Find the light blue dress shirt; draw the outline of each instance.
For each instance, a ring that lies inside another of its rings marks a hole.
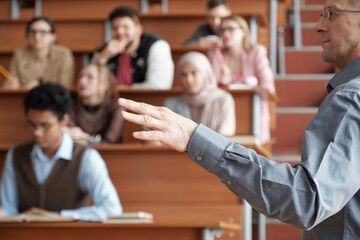
[[[243,147],[201,125],[197,129],[188,143],[188,155],[192,160],[219,177],[224,184],[237,195],[247,200],[255,209],[264,214],[303,229],[303,239],[310,239],[337,240],[342,239],[349,240],[360,239],[360,94],[360,59],[356,59],[331,79],[329,83],[331,91],[323,101],[317,114],[305,130],[302,148],[302,163],[292,166],[286,163],[277,163],[258,155],[255,151]]]
[[[83,154],[79,170],[78,181],[81,190],[89,194],[92,198],[94,202],[93,206],[84,207],[77,209],[64,209],[59,213],[63,216],[74,216],[85,221],[101,221],[106,219],[106,215],[122,213],[122,207],[117,193],[110,178],[104,161],[100,155],[96,150],[88,148]],[[57,161],[61,158],[70,161],[72,160],[73,144],[73,140],[68,134],[64,133],[62,142],[55,155],[50,160],[44,155],[40,147],[35,144],[31,153],[31,158],[36,178],[41,185],[46,181]],[[7,154],[1,184],[1,202],[4,209],[4,216],[18,214],[18,203],[19,203],[16,178],[12,162],[13,160],[13,148]]]

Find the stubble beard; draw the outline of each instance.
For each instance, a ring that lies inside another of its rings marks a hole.
[[[324,61],[333,65],[341,69],[354,59],[352,59],[353,54],[356,50],[357,49],[352,46],[345,49],[343,48],[338,50],[337,52],[330,46],[327,50],[323,49],[322,56],[322,57]]]
[[[338,54],[336,54],[336,53],[332,47],[327,48],[329,49],[323,49],[322,55],[322,59],[326,62],[331,64],[337,67],[341,67],[343,64],[343,57]]]
[[[332,63],[333,63],[336,57],[331,47],[330,47],[326,49],[324,48],[323,47],[322,58],[325,62]]]

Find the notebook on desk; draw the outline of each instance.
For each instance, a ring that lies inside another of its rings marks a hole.
[[[3,223],[10,222],[69,222],[76,221],[78,220],[74,217],[70,216],[63,216],[52,214],[44,214],[32,213],[28,213],[26,214],[22,214],[0,217],[0,223],[3,222]]]
[[[115,215],[109,215],[107,216],[107,220],[103,221],[105,223],[152,223],[153,221],[153,214],[141,211],[137,212],[124,212],[123,214]]]

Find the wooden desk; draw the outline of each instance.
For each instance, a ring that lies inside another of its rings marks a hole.
[[[96,147],[105,161],[111,178],[117,190],[125,211],[146,211],[154,214],[155,218],[154,227],[168,230],[171,228],[184,229],[188,228],[198,236],[204,227],[219,227],[219,222],[231,222],[242,225],[242,200],[226,188],[217,177],[209,173],[188,158],[186,154],[177,152],[164,147],[145,146],[134,144],[123,144],[121,145],[104,145]],[[9,146],[0,144],[0,171],[3,165],[5,153]],[[5,225],[6,231],[0,228],[0,236],[8,232],[13,235],[11,229],[12,225]],[[18,232],[30,231],[29,225],[24,224],[24,229]],[[36,224],[33,227],[41,232],[46,231]],[[234,232],[237,236],[241,236],[241,229]],[[74,228],[80,233],[86,230]],[[191,237],[178,239],[200,239]],[[100,226],[99,232],[105,228]],[[162,238],[149,238],[153,240]],[[172,237],[166,239],[177,239]],[[156,231],[152,229],[147,231]]]
[[[100,48],[105,42],[105,36],[110,29],[105,29],[105,23],[107,19],[107,15],[100,17],[94,17],[88,14],[86,19],[79,19],[72,17],[63,17],[59,19],[54,18],[57,36],[57,42],[69,48],[74,52],[79,53],[91,53]],[[142,24],[145,31],[151,32],[160,36],[169,43],[171,47],[178,46],[182,46],[185,41],[193,34],[197,27],[206,21],[206,14],[192,13],[194,14],[178,13],[172,14],[150,14],[142,16]],[[0,41],[0,53],[12,53],[17,48],[27,46],[27,40],[25,34],[25,28],[28,20],[24,19],[16,20],[0,20],[0,34],[2,34]],[[261,30],[258,36],[259,42],[268,47],[268,27],[264,25],[264,21],[255,13],[248,13],[243,15],[246,19],[255,18]],[[78,10],[83,11],[80,7]],[[64,16],[62,10],[61,15]],[[46,2],[51,3],[51,1]]]
[[[98,19],[107,19],[107,18],[111,11],[120,6],[130,6],[136,9],[140,14],[141,10],[141,0],[50,0],[52,1],[43,0],[41,6],[41,15],[48,16],[54,20],[73,19],[81,20]],[[207,10],[207,0],[168,0],[168,13],[162,13],[160,4],[149,5],[148,12],[142,15],[144,16],[154,14],[201,14],[205,15]],[[260,19],[259,23],[262,25],[266,24],[269,18],[269,0],[229,0],[227,1],[232,12],[241,15],[258,15]],[[11,4],[9,0],[1,0],[0,5],[2,8],[0,19],[5,20],[10,19]],[[20,9],[20,19],[29,19],[35,15],[34,9]],[[206,20],[204,17],[204,23]]]
[[[125,211],[146,211],[154,214],[156,223],[167,223],[173,226],[179,226],[184,227],[184,222],[188,224],[187,227],[196,227],[197,236],[199,236],[200,228],[207,226],[213,227],[222,222],[232,219],[231,222],[242,224],[242,200],[227,189],[225,185],[221,183],[217,177],[209,173],[195,163],[188,159],[186,154],[176,152],[167,148],[158,147],[142,146],[135,144],[124,144],[122,145],[104,145],[96,147],[105,160],[111,178],[119,195]],[[0,171],[2,168],[5,154],[9,146],[0,145]],[[235,236],[242,236],[241,231],[234,231]],[[256,150],[261,154],[261,148],[251,146]],[[193,239],[184,237],[179,239]]]
[[[149,225],[139,225],[135,224],[131,225],[112,224],[92,223],[21,223],[19,224],[0,224],[0,234],[3,239],[20,240],[24,239],[35,240],[46,240],[50,239],[57,240],[61,240],[65,239],[70,240],[97,240],[101,239],[112,240],[124,239],[129,240],[141,240],[145,239],[168,240],[170,239],[175,240],[202,240],[202,228],[196,227],[171,227],[153,224]]]
[[[0,224],[0,235],[6,239],[21,239],[25,236],[31,236],[31,239],[48,239],[49,234],[53,234],[52,239],[97,239],[101,236],[105,239],[115,239],[114,236],[126,239],[200,239],[205,228],[222,228],[221,223],[234,223],[242,226],[243,220],[242,200],[227,189],[216,176],[209,173],[188,158],[186,154],[177,152],[165,147],[144,146],[136,144],[123,144],[121,145],[106,145],[96,146],[106,163],[110,176],[119,195],[125,211],[146,211],[154,214],[154,224],[148,225],[106,225],[98,223],[69,223],[47,224],[43,223],[19,224]],[[0,171],[2,172],[5,154],[11,145],[7,144],[0,144]],[[242,228],[226,232],[241,239],[242,235]],[[256,146],[248,145],[252,147],[262,155],[261,149]],[[222,239],[232,239],[226,233]],[[134,238],[124,238],[132,235]],[[152,236],[147,238],[143,236]]]
[[[1,111],[0,118],[0,142],[20,143],[24,141],[31,140],[31,136],[26,125],[25,115],[23,108],[23,100],[28,90],[8,90],[0,89],[0,107]],[[253,113],[255,90],[251,89],[245,90],[226,90],[231,93],[235,101],[236,117],[237,121],[236,134],[249,135],[253,135]],[[145,90],[123,89],[119,90],[120,96],[131,99],[156,105],[162,105],[165,98],[180,95],[182,91],[178,88],[168,90]],[[132,132],[140,127],[130,123],[126,123],[126,127],[124,129],[124,142],[137,142],[131,135]]]
[[[97,149],[105,161],[111,178],[124,206],[130,205],[177,204],[203,204],[205,205],[218,204],[226,205],[241,204],[241,199],[233,194],[216,176],[208,172],[189,159],[186,154],[177,152],[166,147],[148,146],[137,144],[118,144],[114,145],[102,145],[93,147]],[[0,143],[0,174],[2,171],[6,152],[13,144],[9,144]],[[261,147],[253,145],[245,145],[254,149],[260,154],[264,154]]]
[[[132,6],[140,12],[141,10],[141,5],[140,1],[128,0],[120,0],[116,1],[112,0],[70,0],[54,0],[50,1],[43,1],[42,8],[43,15],[50,16],[54,19],[74,18],[81,19],[89,19],[89,17],[102,18],[106,18],[112,10],[121,5]],[[260,24],[263,25],[267,23],[269,11],[269,2],[266,0],[227,0],[228,3],[233,13],[244,15],[258,15],[261,19]],[[207,0],[168,0],[168,12],[163,14],[206,14],[207,6]],[[154,14],[161,14],[161,7],[157,6],[149,6],[148,13],[143,15],[144,16]],[[202,19],[205,23],[205,18]]]
[[[96,47],[90,42],[88,42],[82,45],[79,44],[79,49],[74,52],[73,53],[75,61],[75,82],[78,77],[79,73],[81,70],[83,66],[83,58],[84,54],[88,56],[90,56],[93,51],[94,50],[88,51],[87,49]],[[174,62],[175,67],[177,63],[179,58],[184,54],[189,51],[196,51],[206,53],[206,51],[202,49],[196,47],[176,46],[172,46],[171,49],[172,58]],[[1,49],[1,44],[0,45],[0,63],[5,69],[10,70],[9,69],[11,58],[13,54],[13,49],[4,49],[6,48]],[[3,81],[5,81],[6,80],[4,76],[0,74],[0,86],[2,85]],[[174,82],[173,86],[179,86],[178,82],[176,79],[176,75],[174,75]],[[103,41],[101,37],[98,42]],[[81,35],[81,31],[80,30],[79,35]],[[0,41],[1,42],[1,38]]]
[[[163,211],[169,211],[162,215],[159,213],[154,213],[154,223],[148,224],[114,224],[92,223],[79,222],[65,223],[0,223],[0,234],[2,239],[21,240],[19,239],[40,240],[56,239],[83,240],[97,240],[101,239],[112,240],[124,239],[129,240],[141,240],[145,239],[168,240],[210,240],[215,239],[204,235],[204,231],[210,231],[214,229],[224,229],[223,235],[220,240],[243,239],[240,233],[241,229],[241,224],[228,224],[234,226],[240,226],[240,229],[229,229],[226,222],[219,222],[209,221],[211,218],[211,212],[203,213],[200,205],[199,208],[194,209],[181,207],[174,211],[170,208],[163,208]],[[231,214],[235,214],[241,215],[241,207],[236,208],[224,207],[225,211],[231,211]],[[230,219],[231,222],[236,220]],[[227,222],[229,219],[225,219]]]

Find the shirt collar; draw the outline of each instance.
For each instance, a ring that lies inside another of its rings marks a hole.
[[[344,67],[341,71],[334,75],[334,76],[329,82],[327,88],[329,94],[333,89],[344,83],[346,83],[360,75],[360,58],[358,58],[356,59]]]
[[[72,160],[73,146],[73,139],[67,133],[63,133],[63,138],[60,146],[55,154],[52,158],[51,160],[54,159],[61,159],[68,160],[68,161]],[[43,153],[41,147],[36,144],[35,144],[32,150],[31,155],[32,158],[36,158],[42,160],[49,160]]]

